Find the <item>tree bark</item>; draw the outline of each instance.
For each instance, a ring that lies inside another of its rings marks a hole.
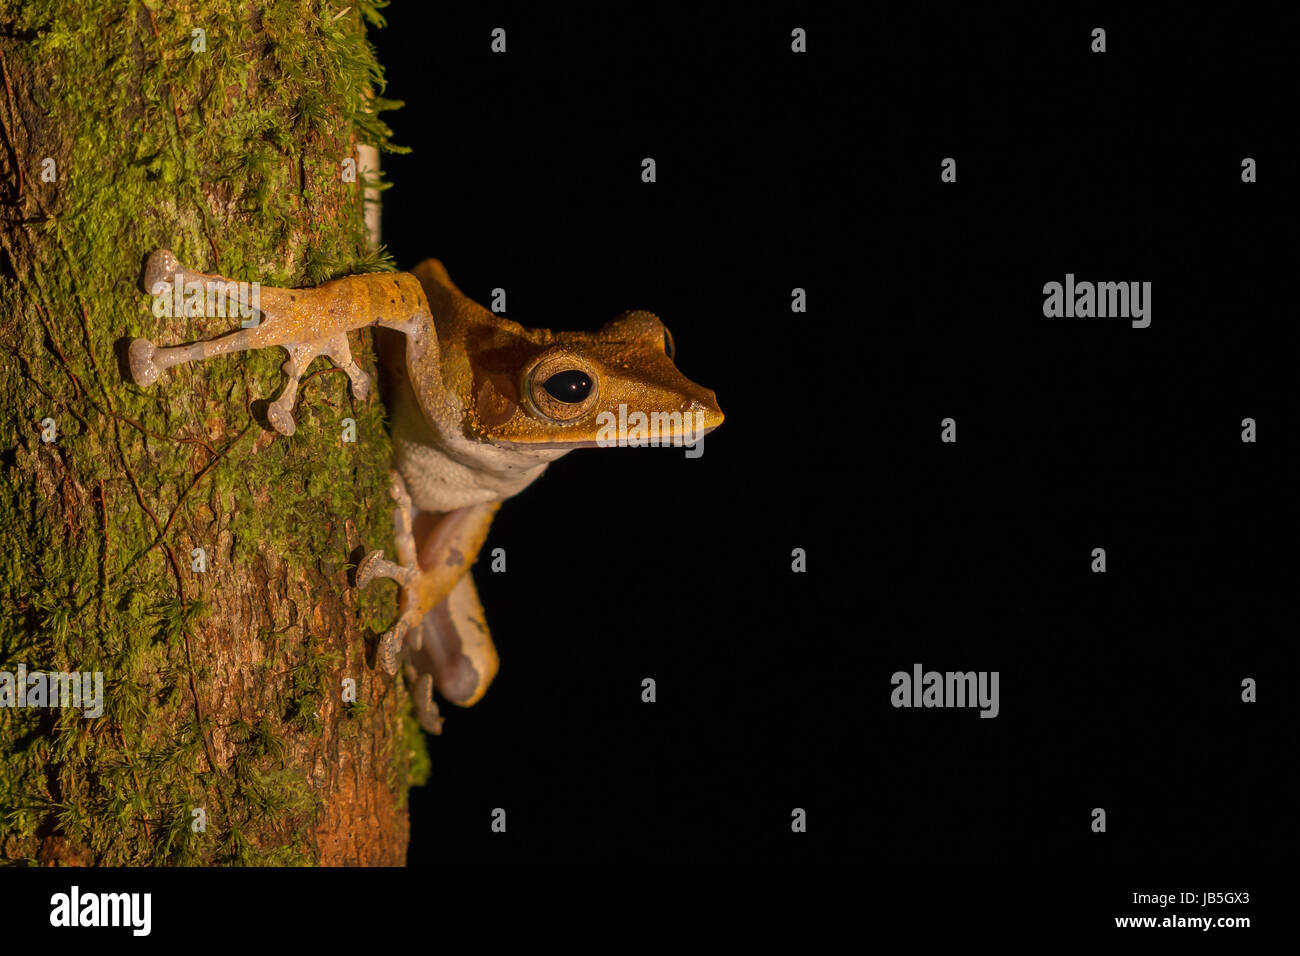
[[[366,240],[363,176],[348,182],[346,163],[363,142],[386,148],[388,131],[376,117],[383,77],[365,37],[366,22],[382,25],[371,3],[265,2],[254,9],[234,0],[44,0],[0,6],[0,216],[0,671],[102,672],[103,716],[72,708],[0,706],[0,859],[93,864],[402,864],[408,839],[406,788],[427,773],[427,756],[403,686],[374,665],[376,637],[396,617],[392,582],[355,590],[349,569],[367,549],[392,549],[388,440],[378,402],[353,402],[344,377],[322,359],[299,392],[296,435],[283,439],[268,428],[263,408],[282,384],[282,350],[225,356],[168,370],[150,389],[129,382],[124,346],[136,336],[171,346],[236,329],[239,319],[157,316],[140,282],[144,259],[153,248],[168,247],[189,267],[271,285],[303,285],[387,265]],[[356,337],[353,355],[373,372],[369,338]],[[347,417],[356,422],[356,443],[342,441]],[[344,700],[347,679],[355,681],[356,703]]]

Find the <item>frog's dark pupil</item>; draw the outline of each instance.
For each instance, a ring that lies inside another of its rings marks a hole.
[[[543,387],[551,396],[559,401],[571,404],[581,402],[590,394],[592,383],[587,374],[579,370],[567,370],[552,375],[543,383]]]

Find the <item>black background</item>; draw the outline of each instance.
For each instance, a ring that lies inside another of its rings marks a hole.
[[[500,510],[485,549],[506,548],[507,574],[475,573],[503,667],[486,698],[431,739],[433,781],[412,793],[411,864],[620,862],[1105,863],[1277,863],[1294,857],[1294,502],[1295,260],[1294,24],[1229,15],[1137,18],[1091,5],[1036,14],[832,11],[750,4],[681,12],[662,7],[397,3],[374,40],[401,110],[386,116],[410,155],[385,157],[384,239],[403,269],[436,255],[471,299],[506,288],[509,317],[530,326],[589,330],[632,307],[654,310],[674,333],[681,371],[716,392],[727,419],[695,461],[673,448],[576,451]],[[1070,272],[1080,280],[1152,282],[1152,324],[1044,318],[1042,285]],[[929,670],[999,670],[1002,711],[892,709],[890,675],[920,662]],[[1259,680],[1259,703],[1241,703],[1242,678]],[[958,443],[940,443],[940,419],[957,419]],[[794,26],[808,30],[808,54],[789,51]],[[1258,160],[1259,183],[1240,182],[1244,156]],[[791,808],[808,810],[808,833],[791,833]],[[808,313],[790,313],[792,288],[807,289]],[[1092,548],[1107,549],[1108,573],[1090,573]],[[1259,443],[1240,442],[1242,418],[1258,421]],[[508,53],[490,53],[491,29],[507,30]],[[940,183],[942,158],[957,159],[958,182]],[[1091,833],[1091,808],[1107,809],[1108,832]],[[1095,26],[1107,29],[1108,53],[1089,52]],[[658,183],[640,182],[644,156],[657,160]],[[808,573],[790,572],[794,547],[807,549]],[[508,811],[508,833],[490,832],[494,807]],[[642,678],[657,680],[658,702],[641,703]]]

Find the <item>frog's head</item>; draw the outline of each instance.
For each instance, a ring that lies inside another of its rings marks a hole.
[[[625,312],[594,332],[558,332],[527,328],[485,309],[463,296],[450,282],[440,264],[427,263],[415,271],[425,287],[438,331],[441,377],[445,386],[458,394],[464,429],[482,441],[505,447],[564,450],[618,443],[618,439],[646,439],[648,444],[690,444],[724,420],[714,392],[692,382],[675,367],[673,338],[658,317],[646,311]]]
[[[691,442],[719,425],[724,419],[713,392],[691,381],[675,367],[673,339],[660,319],[647,311],[625,312],[593,333],[522,330],[528,345],[505,360],[510,382],[495,374],[483,377],[477,399],[479,412],[495,440],[538,446],[557,444],[573,448],[612,443],[640,427],[643,436],[661,444]],[[480,355],[480,368],[500,368],[491,353]]]

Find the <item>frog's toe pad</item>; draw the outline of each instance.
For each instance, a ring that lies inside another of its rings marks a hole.
[[[355,399],[360,402],[365,402],[368,398],[370,394],[370,377],[363,374],[350,379],[352,392]]]
[[[136,339],[131,342],[128,353],[129,366],[133,381],[139,386],[146,387],[155,383],[159,377],[160,370],[153,360],[157,348],[151,341],[144,339]]]
[[[396,675],[398,667],[398,655],[406,629],[401,620],[386,632],[381,639],[378,651],[378,662],[384,672],[392,676]]]
[[[433,698],[433,675],[426,673],[419,675],[415,682],[414,693],[414,701],[420,726],[426,731],[435,735],[440,735],[444,722],[436,703]]]
[[[169,290],[176,275],[184,271],[176,257],[169,249],[158,249],[150,254],[146,262],[143,278],[143,283],[145,291],[152,295],[158,295],[164,291],[161,286],[166,285]]]
[[[356,587],[362,587],[377,578],[388,578],[396,581],[403,586],[407,585],[415,576],[415,570],[398,565],[386,559],[383,551],[378,549],[368,553],[359,563],[356,570]]]
[[[355,578],[357,587],[362,587],[378,576],[385,576],[381,570],[382,565],[387,563],[382,549],[376,549],[365,555],[357,566]]]
[[[386,631],[380,641],[377,656],[380,667],[392,677],[398,673],[399,659],[407,634],[413,627],[418,625],[418,614],[412,610],[403,613],[396,623]]]
[[[277,433],[287,437],[292,436],[296,430],[296,425],[290,409],[277,400],[266,407],[268,420]]]

